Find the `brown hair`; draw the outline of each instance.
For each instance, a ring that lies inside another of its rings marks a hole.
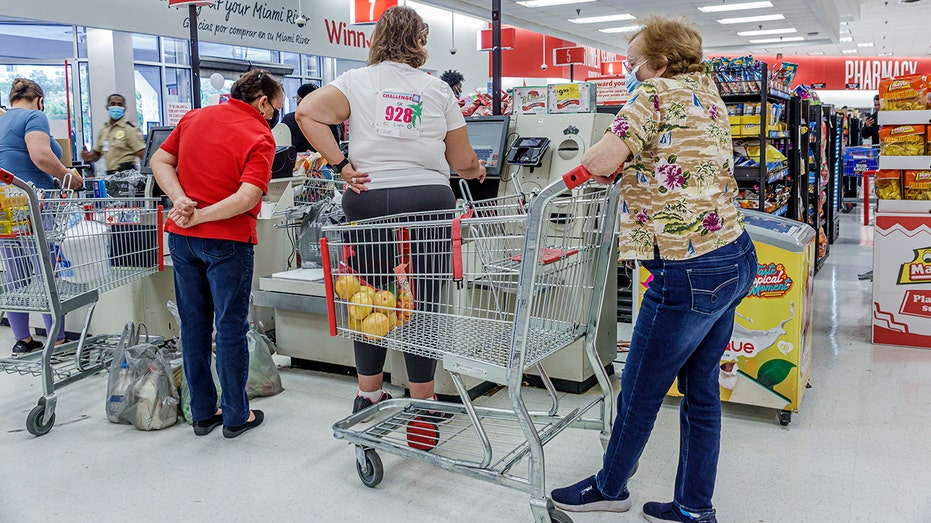
[[[15,78],[13,81],[9,96],[9,101],[11,104],[21,99],[28,101],[32,101],[38,98],[44,98],[44,91],[36,82],[23,78]]]
[[[264,95],[270,100],[283,93],[283,88],[281,83],[273,77],[271,73],[263,69],[256,69],[243,74],[233,85],[230,92],[232,98],[248,103],[252,102]]]
[[[427,26],[415,10],[409,7],[396,6],[387,10],[378,21],[372,35],[368,60],[368,65],[374,65],[386,61],[390,61],[408,64],[412,67],[419,68],[426,62],[428,54],[425,48]]]
[[[699,72],[703,70],[703,60],[702,39],[701,35],[692,22],[684,17],[669,17],[655,14],[644,17],[643,22],[643,27],[629,38],[628,43],[639,38],[639,46],[642,54],[650,63],[650,67],[654,69],[661,69],[664,65],[666,69],[662,76],[667,78],[686,73]]]

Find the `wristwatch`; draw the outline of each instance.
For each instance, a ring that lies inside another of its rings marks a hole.
[[[348,165],[350,161],[349,161],[348,157],[345,157],[342,161],[337,164],[331,166],[331,170],[335,172],[337,174],[341,174],[342,169]]]

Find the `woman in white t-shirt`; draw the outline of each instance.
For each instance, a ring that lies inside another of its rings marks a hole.
[[[484,180],[485,169],[473,151],[456,97],[446,83],[417,69],[427,60],[426,44],[429,27],[412,8],[398,6],[385,11],[373,31],[367,67],[348,71],[302,100],[296,113],[296,120],[310,143],[345,180],[351,190],[343,194],[342,205],[348,220],[368,219],[394,214],[455,209],[455,198],[449,184],[450,166],[463,178]],[[353,413],[390,397],[382,387],[386,349],[358,341],[354,345],[359,387],[353,406]],[[434,398],[435,360],[405,352],[411,396],[418,399]],[[383,274],[391,271],[393,251],[356,260],[358,272]],[[349,159],[343,156],[328,127],[348,120],[351,135]],[[439,292],[438,283],[422,285],[416,300],[420,308]],[[439,264],[449,264],[448,260],[427,260],[435,273]],[[417,273],[418,258],[415,252],[413,272]]]

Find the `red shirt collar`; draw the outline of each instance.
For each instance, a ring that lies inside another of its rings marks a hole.
[[[247,103],[240,100],[231,98],[228,103],[229,105],[238,109],[267,125],[267,121],[257,109],[250,104]]]

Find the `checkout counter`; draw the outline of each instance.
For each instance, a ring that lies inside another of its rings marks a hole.
[[[279,354],[291,357],[296,365],[343,373],[353,370],[354,362],[350,339],[328,336],[325,295],[322,270],[311,268],[294,268],[295,245],[281,213],[274,213],[293,206],[295,187],[306,179],[302,177],[272,179],[258,222],[259,245],[256,250],[253,294],[259,317],[267,328],[274,328]],[[524,115],[468,118],[467,123],[471,142],[480,157],[487,162],[488,177],[484,184],[470,183],[475,200],[515,194],[519,190],[528,193],[542,188],[576,166],[585,150],[599,140],[614,116],[607,114]],[[165,271],[101,295],[91,325],[91,333],[119,333],[127,321],[145,323],[152,334],[174,337],[180,333],[177,325],[165,302],[174,299],[173,273],[167,251]],[[597,383],[580,341],[544,360],[544,366],[558,390],[580,393]],[[596,343],[602,361],[610,368],[616,353],[616,268],[613,264],[604,289],[604,308]],[[385,369],[394,385],[407,387],[406,372],[401,354],[389,350]],[[453,396],[457,393],[447,372],[437,372],[437,394]],[[66,327],[71,333],[79,330],[83,320],[81,310],[66,317]],[[463,375],[469,389],[478,394],[486,384]],[[451,183],[458,193],[460,180],[453,175]],[[33,322],[41,323],[41,315],[33,315]],[[531,384],[539,378],[527,376]]]
[[[612,114],[587,114],[492,116],[466,119],[471,142],[480,158],[485,159],[488,176],[483,184],[469,183],[470,191],[476,200],[515,194],[518,189],[525,192],[541,189],[577,165],[584,151],[599,139],[612,120]],[[254,297],[255,305],[272,309],[278,353],[290,357],[297,365],[343,373],[353,368],[354,364],[350,339],[328,336],[325,293],[322,270],[314,268],[259,272],[257,251],[256,274],[261,274]],[[595,384],[596,380],[580,341],[544,360],[544,367],[557,389],[570,392],[582,392]],[[603,362],[610,368],[616,354],[616,268],[613,264],[604,289],[604,303],[601,327],[596,335],[596,346]],[[400,353],[389,351],[385,369],[394,385],[407,388],[406,370]],[[456,396],[456,390],[447,372],[436,372],[436,394]],[[466,385],[474,395],[486,384],[463,375]],[[459,195],[459,179],[454,174],[450,182]],[[531,383],[539,378],[527,376]]]

